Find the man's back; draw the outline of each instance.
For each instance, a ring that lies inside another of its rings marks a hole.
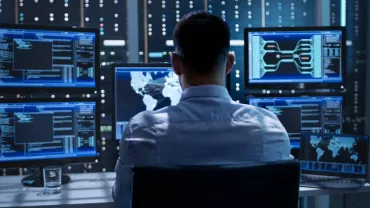
[[[154,112],[144,112],[137,115],[130,121],[121,140],[120,155],[116,168],[117,175],[114,196],[117,201],[117,205],[121,207],[129,207],[131,198],[132,166],[153,165],[176,165],[229,164],[266,161],[285,160],[290,158],[290,149],[289,139],[286,131],[275,115],[265,110],[251,106],[239,104],[232,101],[225,87],[226,76],[232,71],[236,56],[230,52],[230,45],[231,33],[228,25],[223,19],[207,12],[193,12],[186,15],[177,23],[173,33],[174,50],[171,54],[171,64],[175,73],[179,79],[179,83],[183,91],[180,102],[177,106],[168,107]]]
[[[177,106],[173,106],[152,112],[144,112],[138,115],[131,121],[131,125],[138,129],[145,129],[145,135],[138,135],[139,137],[154,140],[157,151],[157,164],[192,164],[190,165],[215,163],[220,164],[226,164],[242,162],[252,162],[287,159],[290,154],[290,147],[287,133],[276,116],[272,113],[264,109],[242,104],[239,104],[232,101],[225,88],[218,86],[199,86],[186,89],[182,96],[181,101]]]
[[[283,160],[290,159],[290,145],[287,132],[274,114],[266,110],[256,107],[233,102],[224,87],[212,85],[187,88],[183,93],[179,104],[156,111],[140,113],[131,120],[121,142],[120,157],[116,169],[118,177],[123,177],[122,182],[127,185],[131,179],[124,175],[119,176],[119,172],[125,172],[129,174],[128,168],[134,165],[193,165],[226,164]],[[126,191],[129,191],[130,186],[126,186]]]

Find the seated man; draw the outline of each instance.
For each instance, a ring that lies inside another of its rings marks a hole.
[[[234,64],[234,54],[230,53],[230,31],[228,26],[221,18],[205,12],[187,14],[177,25],[173,34],[175,49],[172,55],[172,64],[174,71],[178,75],[183,92],[178,105],[164,108],[157,111],[149,111],[140,113],[131,119],[123,135],[120,146],[120,155],[116,167],[116,182],[113,193],[117,205],[121,207],[130,207],[131,188],[132,178],[131,170],[132,166],[152,165],[181,165],[224,164],[285,160],[290,159],[290,144],[287,132],[278,119],[274,114],[264,109],[234,102],[231,98],[225,86],[226,75],[230,73]]]

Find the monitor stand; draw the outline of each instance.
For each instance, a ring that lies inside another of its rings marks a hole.
[[[23,185],[29,187],[44,187],[44,186],[43,167],[40,167],[38,172],[37,174],[24,177],[21,182],[22,182]],[[67,184],[71,180],[69,176],[67,175],[63,175],[62,173],[62,185]]]

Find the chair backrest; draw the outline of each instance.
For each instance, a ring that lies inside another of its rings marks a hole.
[[[262,208],[280,207],[289,208],[297,208],[298,206],[300,171],[300,166],[298,161],[283,161],[281,162],[237,165],[217,166],[188,166],[134,167],[133,173],[132,208],[151,208],[155,207],[162,208],[178,208],[183,207],[192,208],[199,207],[204,208],[208,207],[213,208],[255,207]]]

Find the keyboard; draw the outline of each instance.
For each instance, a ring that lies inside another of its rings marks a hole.
[[[360,179],[346,178],[330,176],[307,175],[302,175],[301,177],[301,181],[300,185],[306,187],[318,187],[323,188],[344,189],[356,189],[362,187],[365,183],[366,179]]]

